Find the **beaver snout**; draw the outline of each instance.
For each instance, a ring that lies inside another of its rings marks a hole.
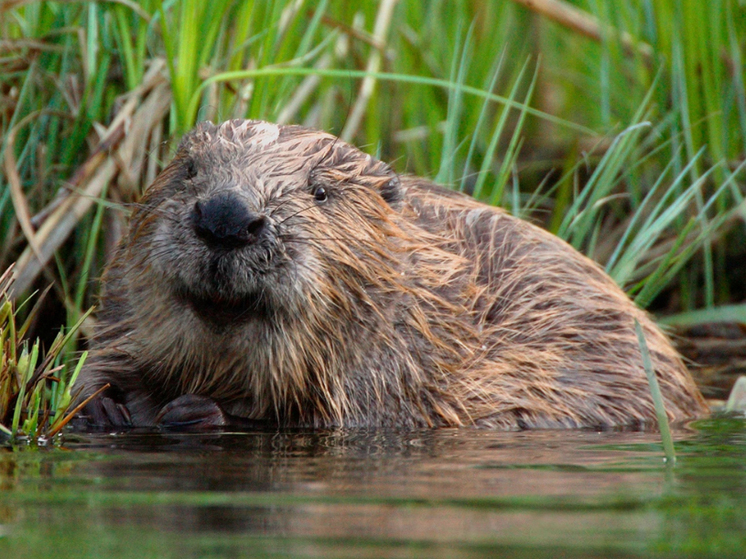
[[[234,193],[228,192],[221,192],[204,201],[196,201],[191,213],[191,221],[196,235],[209,245],[226,249],[241,248],[255,243],[267,228],[267,219],[264,215],[251,211],[246,202]]]

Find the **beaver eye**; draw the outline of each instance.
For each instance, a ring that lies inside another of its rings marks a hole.
[[[314,197],[317,202],[322,203],[326,201],[328,197],[326,190],[321,186],[314,186],[312,193]]]

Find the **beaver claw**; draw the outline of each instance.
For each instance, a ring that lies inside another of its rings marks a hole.
[[[121,402],[118,391],[109,389],[105,393],[89,402],[85,408],[85,414],[90,425],[98,426],[128,427],[132,426],[132,422],[130,414],[125,404]]]
[[[157,415],[155,421],[157,425],[170,428],[185,428],[192,430],[212,429],[227,426],[231,424],[229,417],[214,400],[207,397],[190,394],[179,397],[165,405]]]

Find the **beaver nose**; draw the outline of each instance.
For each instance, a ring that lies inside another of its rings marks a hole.
[[[196,202],[192,211],[191,219],[196,234],[207,243],[227,248],[237,248],[254,243],[266,227],[267,218],[263,215],[252,212],[247,206],[244,200],[231,193],[220,193],[205,201]]]

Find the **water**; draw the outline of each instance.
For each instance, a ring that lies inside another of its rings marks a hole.
[[[399,433],[363,431],[202,434],[169,434],[146,432],[89,435],[67,434],[63,443],[55,448],[18,448],[0,452],[0,557],[26,558],[151,557],[198,558],[273,557],[502,557],[523,558],[601,557],[746,557],[746,420],[713,418],[676,432],[678,462],[674,468],[664,465],[658,434],[634,432],[547,431],[507,433],[466,429]]]

